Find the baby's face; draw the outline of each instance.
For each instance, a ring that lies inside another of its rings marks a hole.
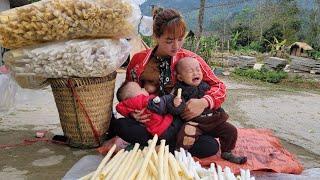
[[[128,85],[127,89],[128,97],[134,97],[142,94],[147,96],[150,94],[143,88],[141,88],[139,84],[134,82],[130,82]]]
[[[203,74],[199,63],[198,61],[192,58],[184,60],[180,63],[178,67],[177,78],[180,81],[182,81],[187,84],[191,86],[198,86],[201,82],[203,78]]]

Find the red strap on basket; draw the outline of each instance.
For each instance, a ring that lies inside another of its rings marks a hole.
[[[90,125],[94,135],[96,141],[100,146],[99,135],[99,134],[97,130],[94,126],[90,117],[87,111],[86,110],[86,109],[77,93],[74,87],[73,83],[69,78],[68,80],[68,84],[72,91],[73,96],[75,97],[77,102],[80,106],[84,113],[85,113],[86,119]]]

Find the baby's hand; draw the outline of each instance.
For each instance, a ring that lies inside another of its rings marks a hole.
[[[173,101],[174,105],[174,107],[176,107],[180,106],[181,102],[182,104],[182,99],[178,97],[175,97]]]

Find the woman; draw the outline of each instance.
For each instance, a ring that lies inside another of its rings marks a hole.
[[[143,87],[157,87],[153,90],[151,89],[148,91],[155,91],[157,95],[162,95],[170,93],[176,81],[174,74],[174,66],[182,57],[194,57],[199,61],[204,76],[203,80],[209,84],[211,88],[203,98],[199,99],[190,99],[187,103],[185,112],[181,115],[182,120],[175,116],[173,123],[169,128],[171,128],[170,133],[159,139],[166,139],[172,151],[174,148],[176,140],[176,136],[182,125],[183,120],[189,120],[200,115],[205,108],[218,109],[224,101],[226,93],[225,85],[212,73],[211,69],[200,56],[181,48],[186,34],[186,25],[181,15],[176,11],[172,9],[167,9],[163,10],[159,9],[154,11],[153,35],[157,44],[155,48],[145,50],[134,55],[127,69],[126,76],[126,81],[136,81]],[[123,118],[112,120],[112,128],[116,134],[126,141],[132,143],[138,142],[143,145],[147,145],[147,140],[151,138],[143,124],[149,120],[149,115],[142,112],[144,111],[136,111],[130,115],[133,118]],[[218,142],[211,135],[201,135],[196,141],[193,146],[189,151],[193,156],[202,157],[210,156],[216,154],[219,148]]]

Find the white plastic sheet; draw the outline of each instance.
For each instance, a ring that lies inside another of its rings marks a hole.
[[[75,77],[102,77],[111,73],[121,66],[126,60],[130,52],[130,46],[127,40],[96,39],[94,40],[75,40],[43,45],[40,47],[33,47],[13,50],[6,53],[4,59],[6,63],[15,74],[16,76],[20,75],[25,76],[38,76],[46,78]]]
[[[140,33],[145,36],[152,36],[153,32],[153,21],[152,17],[146,16],[142,16],[139,28],[138,28]]]
[[[0,113],[5,112],[7,112],[14,106],[16,93],[18,87],[10,75],[11,74],[0,74]]]
[[[87,155],[82,158],[76,163],[72,166],[72,167],[65,175],[62,179],[63,180],[75,180],[80,178],[88,174],[96,169],[100,163],[103,158],[103,156],[91,155]]]

